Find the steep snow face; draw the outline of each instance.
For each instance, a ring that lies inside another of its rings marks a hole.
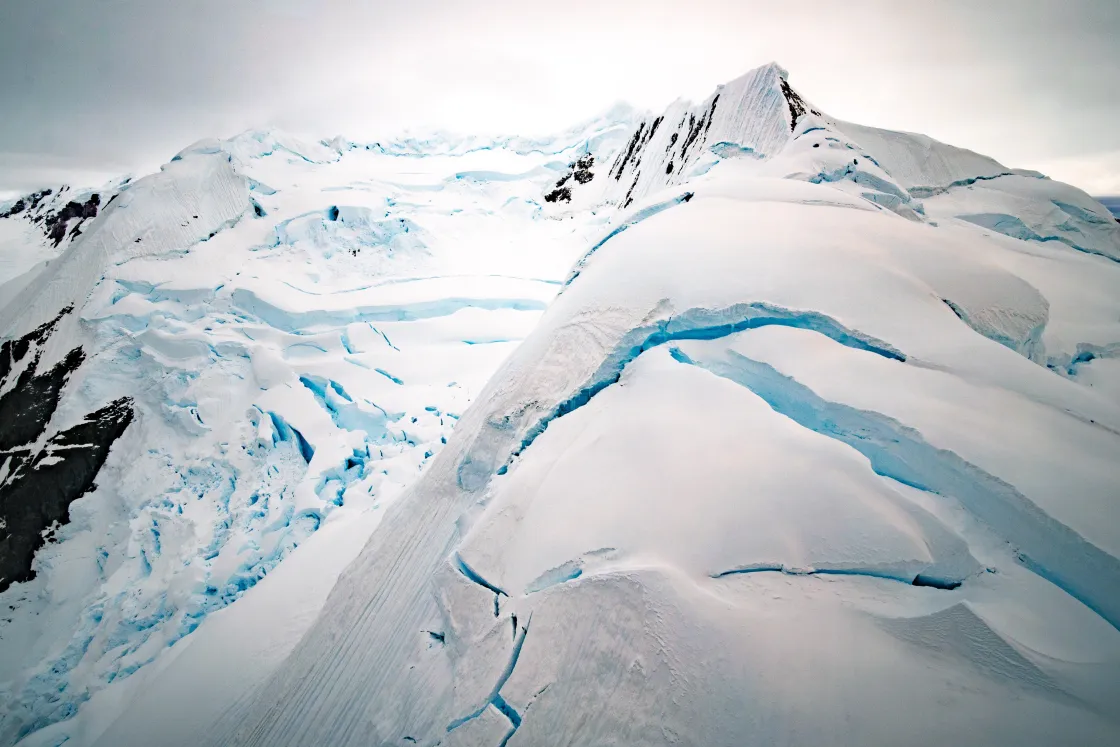
[[[5,331],[9,336],[50,319],[59,308],[73,301],[75,293],[88,293],[107,266],[123,264],[134,258],[165,255],[211,237],[223,228],[233,224],[249,209],[247,181],[235,172],[227,154],[199,154],[188,161],[173,161],[160,173],[140,180],[107,204],[88,227],[81,241],[75,242],[60,256],[50,271],[42,273],[5,306]]]
[[[0,309],[4,306],[45,267],[49,261],[63,252],[85,229],[92,220],[129,180],[125,178],[97,190],[80,190],[65,185],[58,189],[45,189],[17,199],[0,206]]]
[[[227,141],[203,140],[183,150],[157,174],[99,193],[96,216],[54,220],[56,203],[78,202],[72,194],[34,196],[5,210],[0,226],[11,235],[10,298],[0,316],[6,340],[0,355],[0,437],[4,453],[0,476],[0,596],[6,611],[0,624],[0,744],[89,744],[162,672],[218,660],[235,671],[209,687],[199,708],[178,711],[183,727],[201,728],[198,712],[218,713],[268,673],[310,622],[340,570],[353,558],[395,497],[427,467],[480,387],[534,324],[560,286],[572,262],[610,214],[548,204],[543,197],[572,161],[612,152],[626,125],[600,119],[553,140],[443,141],[361,145],[342,140],[312,142],[279,132],[249,132]],[[69,227],[58,247],[37,225],[50,222]],[[284,563],[279,582],[252,595]],[[594,201],[588,179],[578,205]],[[173,738],[174,714],[166,714],[167,741]]]
[[[396,506],[334,587],[318,619],[260,691],[227,711],[203,743],[256,745],[477,744],[774,744],[796,740],[816,744],[1115,744],[1120,728],[1110,709],[1120,682],[1120,530],[1116,464],[1120,464],[1120,400],[1093,367],[1112,364],[1120,337],[1120,246],[1096,219],[1102,209],[1064,187],[918,136],[843,127],[789,96],[778,68],[748,74],[736,101],[754,101],[759,121],[726,138],[710,102],[692,112],[695,143],[711,128],[720,138],[688,176],[630,166],[634,153],[662,159],[680,111],[628,141],[614,162],[622,210],[578,261],[558,297],[465,413],[450,442]],[[1066,204],[1070,235],[1094,236],[1096,252],[975,221],[969,197],[983,181],[1025,226],[1040,226]],[[104,745],[150,742],[141,711],[173,704],[166,693],[141,702],[105,736]]]
[[[805,104],[786,82],[786,72],[774,63],[753,71],[723,86],[697,106],[683,101],[674,104],[664,114],[643,119],[633,131],[625,148],[620,150],[610,169],[609,176],[614,182],[607,194],[625,207],[664,185],[678,184],[688,179],[709,150],[726,157],[762,158],[776,153],[787,140],[798,117],[806,113]]]

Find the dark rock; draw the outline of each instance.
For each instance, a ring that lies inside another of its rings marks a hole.
[[[586,184],[594,178],[594,173],[590,170],[594,163],[594,155],[587,153],[568,165],[569,171],[555,183],[555,188],[545,196],[545,201],[550,203],[561,201],[571,202],[571,186],[569,182],[573,180],[580,185]]]
[[[37,374],[36,370],[41,357],[41,347],[49,338],[63,317],[74,309],[67,305],[56,317],[18,339],[5,341],[0,347],[0,389],[10,389],[0,400],[0,450],[6,451],[18,445],[34,441],[42,432],[57,406],[60,390],[69,376],[81,363],[84,357],[80,348],[71,351],[66,358],[44,374]],[[33,350],[33,358],[25,364],[14,386],[7,386],[9,377]]]
[[[815,115],[820,116],[818,111],[808,108],[803,99],[791,88],[786,80],[782,78],[781,83],[781,89],[789,107],[791,118],[791,131],[795,130],[798,121],[808,111]]]
[[[560,201],[570,202],[571,198],[571,191],[569,187],[562,187],[552,191],[545,196],[545,201],[552,203]]]
[[[625,155],[619,165],[615,174],[616,181],[620,180],[626,165],[634,154],[634,150],[642,139],[642,135],[645,127],[645,123],[643,120],[639,125],[629,142]]]
[[[61,391],[69,377],[84,361],[84,355],[81,348],[73,348],[65,358],[45,373],[35,375],[38,355],[24,370],[13,388],[0,399],[0,450],[9,450],[21,444],[32,442],[42,433],[57,407]]]
[[[719,98],[718,93],[713,99],[710,109],[702,114],[699,119],[695,119],[691,113],[689,116],[689,122],[688,133],[681,148],[680,157],[683,163],[686,157],[688,149],[697,141],[701,134],[705,135],[710,127],[716,104]]]
[[[720,97],[720,94],[716,94],[713,99],[708,115],[707,123],[705,127],[705,136],[714,119],[714,114],[718,101]]]
[[[85,203],[70,201],[57,213],[49,213],[44,216],[42,222],[42,228],[48,237],[57,247],[66,236],[69,220],[76,218],[82,221],[97,216],[101,196],[97,193],[93,193]],[[79,227],[80,223],[74,227],[76,232]]]
[[[69,200],[60,209],[56,209],[57,204],[62,201],[69,188],[64,186],[56,192],[48,189],[40,191],[19,199],[8,211],[0,214],[0,218],[7,218],[22,214],[31,222],[38,226],[47,238],[57,248],[65,238],[74,239],[81,235],[84,222],[97,216],[101,205],[101,193],[92,193],[85,201]],[[53,194],[55,196],[53,202],[45,199]],[[114,193],[106,204],[116,197]]]
[[[12,454],[15,465],[8,478],[0,487],[0,516],[4,521],[0,534],[0,593],[13,583],[27,581],[34,577],[32,562],[35,554],[45,543],[44,532],[54,525],[68,523],[69,505],[95,487],[94,480],[109,454],[111,446],[130,424],[133,416],[132,401],[124,397],[86,416],[84,421],[52,437],[41,452],[33,456],[26,450]]]
[[[12,583],[33,578],[32,562],[36,551],[45,543],[44,533],[54,525],[67,522],[69,505],[93,487],[93,482],[112,445],[132,420],[131,401],[124,397],[86,416],[82,423],[50,436],[41,447],[39,443],[48,429],[70,375],[81,366],[85,358],[82,348],[74,347],[62,360],[44,372],[39,370],[45,344],[64,316],[74,309],[69,305],[51,320],[16,340],[6,340],[0,347],[0,387],[8,390],[0,400],[0,446],[7,468],[0,486],[0,593]]]
[[[7,218],[12,217],[25,211],[31,211],[37,208],[43,199],[52,194],[52,190],[47,189],[19,198],[8,211],[0,213],[0,218]]]
[[[623,202],[623,208],[629,207],[633,202],[632,195],[633,191],[637,185],[638,181],[641,175],[636,173],[635,178],[627,192]]]

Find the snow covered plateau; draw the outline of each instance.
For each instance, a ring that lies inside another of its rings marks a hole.
[[[155,174],[90,188],[49,189],[0,205],[0,746],[510,747],[552,745],[1120,745],[1120,222],[1083,191],[926,137],[836,121],[801,97],[774,63],[654,116],[622,107],[548,139],[435,135],[364,144],[260,131],[190,145]]]

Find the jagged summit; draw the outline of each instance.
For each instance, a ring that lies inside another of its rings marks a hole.
[[[1037,185],[1047,177],[1037,172],[1010,168],[989,157],[918,134],[879,129],[834,119],[813,106],[790,85],[787,70],[772,62],[719,87],[701,103],[676,101],[664,113],[641,118],[612,162],[602,198],[625,209],[661,191],[703,176],[722,160],[743,159],[756,163],[747,169],[758,176],[800,179],[816,183],[833,183],[877,205],[912,220],[928,221],[926,200],[934,198],[956,216],[1016,238],[1061,242],[1075,249],[1120,260],[1120,234],[1101,205],[1080,190],[1060,184]],[[1054,192],[1056,198],[1028,208],[1027,193]],[[960,188],[970,188],[971,213],[956,200]],[[1070,222],[1070,218],[1085,214],[1088,225]]]
[[[610,175],[615,183],[608,195],[625,206],[666,184],[680,183],[689,178],[697,165],[708,157],[711,148],[725,144],[734,145],[744,153],[761,158],[775,153],[788,139],[796,121],[795,103],[801,101],[785,83],[785,71],[772,62],[720,86],[706,100],[694,105],[681,100],[673,104],[662,114],[641,120],[612,165]]]

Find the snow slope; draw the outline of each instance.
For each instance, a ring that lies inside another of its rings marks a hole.
[[[62,396],[29,451],[65,460],[50,435],[106,403],[127,398],[132,418],[66,523],[34,557],[35,577],[9,587],[0,680],[8,680],[0,739],[21,744],[182,745],[1114,744],[1120,737],[1120,492],[1120,234],[1102,206],[1076,189],[925,137],[836,122],[795,93],[779,66],[770,64],[655,117],[620,109],[550,140],[429,136],[365,145],[260,132],[192,145],[158,175],[126,185],[118,198],[0,314],[13,341],[74,306],[28,346],[43,371],[80,343],[86,360],[60,376]]]
[[[612,198],[631,207],[578,264],[565,288],[464,415],[446,449],[396,505],[334,587],[319,618],[262,689],[227,712],[206,743],[260,745],[459,744],[1112,744],[1120,735],[1113,707],[1120,692],[1120,537],[1117,533],[1120,403],[1115,392],[1082,377],[1083,345],[1106,348],[1120,339],[1118,242],[1110,231],[1096,235],[1094,249],[999,231],[970,220],[969,186],[985,178],[1030,207],[1015,214],[1038,235],[1057,201],[1085,209],[1066,212],[1071,227],[1092,235],[1099,209],[1073,190],[918,136],[842,127],[783,91],[781,69],[769,66],[720,91],[702,172],[683,177],[665,167],[665,125],[640,124],[614,168],[634,187]],[[749,109],[760,119],[727,141]]]

